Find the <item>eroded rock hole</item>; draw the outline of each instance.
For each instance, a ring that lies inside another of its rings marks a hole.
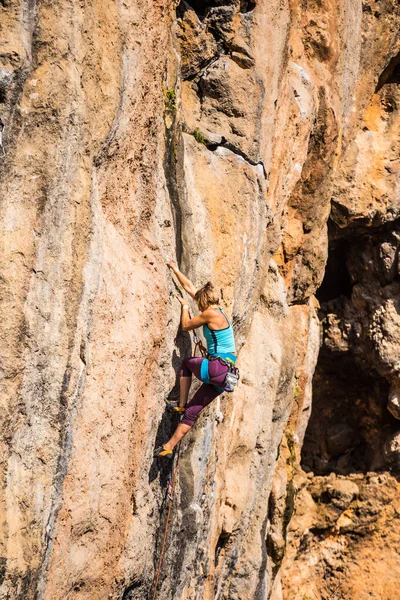
[[[240,12],[244,13],[248,13],[254,10],[256,6],[256,2],[249,0],[241,0],[240,3]]]
[[[215,549],[215,566],[217,566],[219,559],[221,555],[225,549],[228,543],[230,538],[230,534],[222,531],[218,539]]]
[[[80,581],[74,584],[72,589],[77,592],[81,591],[85,586],[85,582],[84,581]]]
[[[376,89],[377,93],[384,85],[389,84],[396,84],[400,83],[400,52],[394,57],[392,58],[387,66],[382,73],[380,77]]]

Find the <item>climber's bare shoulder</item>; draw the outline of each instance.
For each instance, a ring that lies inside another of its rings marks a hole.
[[[205,310],[202,314],[207,319],[207,323],[211,329],[216,330],[224,329],[227,325],[227,321],[225,317],[221,312],[216,306],[211,306]]]
[[[208,311],[204,311],[204,312],[190,319],[185,323],[183,327],[182,327],[184,331],[192,331],[190,330],[196,329],[204,325],[208,322],[208,318],[210,318],[206,315],[204,314]]]

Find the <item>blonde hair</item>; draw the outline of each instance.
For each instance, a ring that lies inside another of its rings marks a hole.
[[[209,306],[215,304],[219,304],[219,299],[218,295],[214,292],[214,285],[209,281],[202,287],[196,292],[194,298],[198,305],[200,311],[202,312],[206,310]]]

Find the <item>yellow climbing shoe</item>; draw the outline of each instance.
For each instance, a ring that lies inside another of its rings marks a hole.
[[[165,449],[163,445],[159,447],[157,447],[154,451],[153,456],[154,458],[161,457],[172,457],[173,454],[173,450]]]
[[[179,400],[175,399],[166,399],[165,401],[167,409],[168,410],[172,412],[181,413],[185,412],[185,407],[180,407],[179,404]]]

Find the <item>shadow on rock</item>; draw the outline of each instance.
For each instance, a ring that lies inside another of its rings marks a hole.
[[[165,411],[157,431],[155,442],[155,447],[157,447],[164,443],[171,437],[180,421],[180,415]],[[170,474],[173,461],[172,458],[167,458],[163,457],[161,458],[153,459],[149,472],[149,483],[155,480],[159,473],[160,479],[160,485],[163,487],[167,485],[169,473]]]
[[[173,352],[172,357],[172,365],[176,376],[174,385],[165,398],[174,399],[179,398],[179,391],[180,387],[179,376],[180,369],[183,358],[191,355],[192,347],[190,335],[179,328],[175,341],[176,347]],[[180,421],[180,415],[166,410],[163,415],[156,434],[155,443],[155,448],[169,440]],[[161,458],[153,460],[149,472],[149,483],[155,480],[160,473],[160,485],[163,487],[167,485],[169,476],[173,462],[172,458]]]

